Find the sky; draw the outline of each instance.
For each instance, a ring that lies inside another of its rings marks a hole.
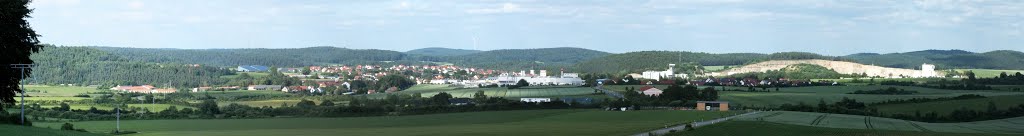
[[[44,43],[67,46],[96,46],[199,49],[222,48],[296,48],[318,46],[329,46],[358,49],[379,49],[401,51],[430,47],[486,50],[561,47],[577,47],[615,53],[656,50],[720,53],[768,53],[794,51],[811,52],[829,55],[844,55],[856,53],[887,53],[915,51],[929,49],[957,49],[978,52],[997,50],[1024,50],[1024,1],[950,0],[693,0],[595,1],[560,0],[480,1],[444,0],[425,1],[411,0],[394,1],[380,0],[100,0],[93,1],[72,0],[35,0],[29,7],[35,9],[29,21]]]

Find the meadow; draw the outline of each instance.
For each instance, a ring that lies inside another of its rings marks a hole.
[[[987,69],[956,69],[956,71],[962,72],[971,71],[975,73],[976,77],[983,78],[981,77],[988,78],[997,77],[1001,74],[999,73],[1005,72],[1010,75],[1014,74],[1018,72],[1024,73],[1024,70],[1005,70]]]
[[[768,92],[722,91],[719,92],[719,100],[726,101],[743,106],[749,106],[760,107],[764,106],[775,107],[784,104],[797,104],[802,102],[809,105],[817,104],[820,99],[830,103],[838,101],[845,97],[855,99],[860,102],[870,103],[896,99],[927,98],[952,97],[967,94],[976,94],[986,96],[1024,95],[1024,92],[1017,92],[993,90],[949,90],[907,86],[885,86],[878,85],[874,86],[822,86],[800,87],[793,87],[779,88],[779,91],[775,91],[775,88],[767,88]],[[869,90],[884,89],[889,87],[893,87],[913,91],[919,91],[915,94],[905,95],[885,95],[863,94],[846,94],[859,90]],[[627,86],[621,85],[609,85],[604,87],[616,91],[622,91],[627,87],[633,87],[639,89],[643,85],[631,85]],[[728,90],[746,90],[749,88],[743,87],[724,87]],[[655,87],[662,89],[667,88],[667,85],[656,85]],[[763,89],[760,88],[754,88],[759,91]],[[719,90],[723,87],[714,87]]]
[[[670,136],[753,136],[757,135],[774,136],[819,136],[823,135],[834,136],[998,136],[1002,135],[1011,136],[1014,134],[993,134],[987,133],[983,134],[973,133],[957,133],[935,132],[902,131],[896,130],[879,130],[859,129],[837,128],[818,127],[799,125],[794,125],[762,121],[730,121],[699,128],[692,131],[678,132],[667,134]]]
[[[280,135],[307,135],[311,136],[322,135],[446,135],[450,136],[467,135],[625,135],[651,130],[665,126],[698,120],[716,118],[734,114],[735,112],[666,111],[633,111],[623,112],[580,109],[568,110],[536,110],[475,112],[402,116],[335,118],[276,118],[254,119],[218,119],[196,120],[133,120],[121,121],[122,130],[138,131],[140,136],[187,135],[237,135],[241,136]],[[107,132],[114,129],[114,121],[87,121],[83,122],[71,122],[78,128],[82,128],[94,132]],[[35,123],[39,127],[59,127],[60,123]]]
[[[19,126],[6,124],[0,124],[0,132],[4,132],[4,135],[19,136],[102,136],[106,134],[100,134],[72,131],[68,131],[53,129],[34,127]],[[60,128],[59,126],[54,128]]]
[[[854,129],[879,130],[909,131],[928,132],[955,133],[971,133],[994,134],[1024,134],[1024,117],[995,120],[973,122],[953,123],[929,123],[877,117],[851,115],[822,113],[804,112],[780,111],[772,111],[768,112],[764,112],[754,115],[736,118],[736,120],[747,121],[762,121],[794,125],[798,125],[816,127]]]
[[[902,113],[908,115],[913,115],[919,111],[923,114],[934,111],[943,116],[947,115],[953,111],[959,109],[970,109],[978,111],[986,111],[988,107],[989,102],[994,102],[996,107],[999,109],[1004,109],[1011,107],[1015,107],[1024,104],[1024,95],[1006,95],[1004,96],[993,96],[986,98],[972,99],[958,100],[938,101],[919,103],[891,104],[874,106],[879,110],[877,111],[888,114]]]
[[[399,94],[405,94],[420,93],[422,97],[430,97],[441,92],[446,92],[457,98],[472,98],[477,91],[484,91],[484,94],[490,97],[501,97],[510,99],[514,99],[530,97],[554,97],[571,96],[580,97],[605,98],[604,95],[595,95],[596,93],[593,88],[586,87],[564,86],[532,86],[515,89],[508,89],[504,87],[490,88],[460,88],[450,87],[447,85],[416,85],[404,91],[396,92]],[[387,94],[368,94],[368,98],[381,98],[386,97]]]

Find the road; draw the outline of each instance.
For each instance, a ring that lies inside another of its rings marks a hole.
[[[662,135],[668,133],[672,130],[680,131],[684,131],[685,127],[685,123],[680,125],[651,131],[635,134],[631,136],[650,136],[650,134],[658,135]],[[760,113],[757,111],[753,112],[751,112],[738,115],[731,116],[707,121],[697,122],[693,123],[695,128],[698,127],[709,125],[716,123],[723,122],[731,119],[737,117],[755,114]]]
[[[603,85],[597,85],[594,89],[600,90],[604,93],[612,97],[619,98],[623,98],[625,97],[621,94],[614,91],[610,91],[603,88]]]

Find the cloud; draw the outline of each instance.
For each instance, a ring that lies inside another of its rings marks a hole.
[[[128,7],[131,9],[140,9],[144,8],[145,5],[146,4],[141,1],[135,0],[128,2]]]
[[[526,12],[529,10],[522,8],[519,4],[509,3],[502,3],[500,7],[494,8],[482,8],[472,9],[466,10],[467,13],[474,14],[488,14],[509,13]]]

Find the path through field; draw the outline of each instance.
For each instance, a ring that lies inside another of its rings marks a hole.
[[[738,115],[731,116],[712,120],[697,122],[693,123],[693,127],[699,127],[713,124],[726,121],[734,118],[737,117],[755,114],[761,113],[758,111],[754,111],[756,112],[751,112]],[[658,135],[662,135],[670,132],[673,130],[679,131],[683,131],[685,128],[686,124],[682,124],[677,126],[666,128],[656,130],[642,133],[635,134],[632,136],[650,136],[650,134]]]

